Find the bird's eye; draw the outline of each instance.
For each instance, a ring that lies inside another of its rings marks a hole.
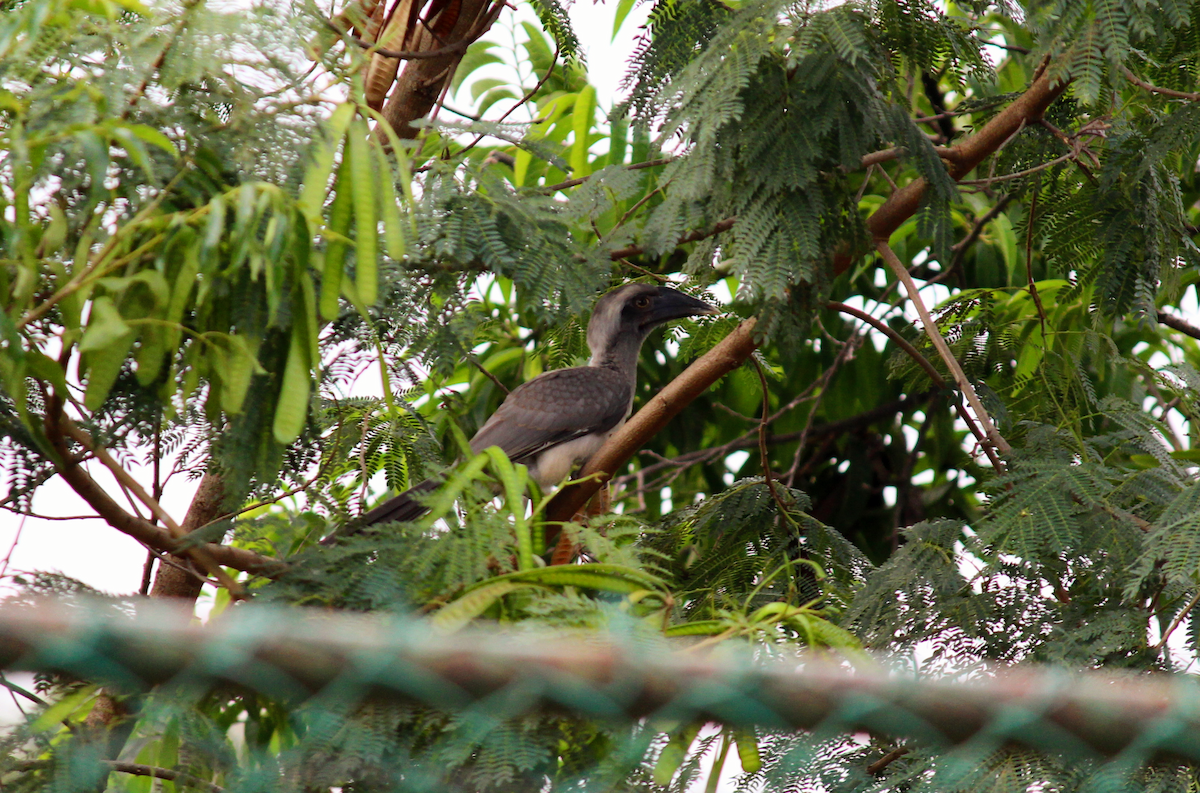
[[[644,309],[649,307],[651,302],[649,296],[640,296],[634,299],[634,305],[640,309]]]

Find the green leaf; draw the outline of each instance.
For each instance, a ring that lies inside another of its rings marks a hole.
[[[253,376],[266,373],[258,362],[256,351],[245,336],[232,335],[224,338],[228,353],[224,356],[224,364],[218,373],[222,381],[221,406],[226,413],[233,415],[240,413]]]
[[[610,41],[614,41],[624,22],[630,12],[633,8],[637,0],[618,0],[615,10],[613,27]]]
[[[473,101],[478,101],[480,96],[491,90],[496,88],[509,86],[509,81],[498,78],[487,78],[475,81],[471,87],[471,96]]]
[[[728,623],[720,620],[698,620],[668,627],[662,632],[669,637],[704,635],[718,635],[729,628]]]
[[[350,127],[348,152],[350,159],[349,172],[351,176],[355,227],[356,258],[355,262],[356,288],[359,299],[365,306],[372,306],[378,301],[378,242],[376,182],[380,175],[374,172],[369,147],[370,133],[364,120],[356,118]]]
[[[87,326],[78,349],[84,353],[107,349],[119,343],[133,333],[132,329],[123,319],[111,297],[104,295],[93,300]]]
[[[501,581],[512,581],[549,586],[568,586],[629,594],[643,590],[664,591],[664,584],[659,578],[637,569],[618,565],[592,563],[576,565],[563,565],[515,572],[489,579],[485,583]]]
[[[352,212],[352,189],[349,183],[352,177],[345,156],[337,174],[336,193],[330,212],[330,219],[326,230],[327,246],[324,254],[323,271],[319,304],[321,316],[327,320],[333,320],[338,314],[338,297],[341,291],[346,249]],[[345,150],[349,152],[348,142]]]
[[[501,581],[468,591],[451,603],[437,611],[430,620],[434,628],[440,633],[447,634],[457,632],[472,620],[482,614],[498,600],[511,592],[530,588],[532,585],[509,581]]]
[[[523,571],[534,568],[532,544],[528,521],[525,516],[525,507],[523,499],[529,480],[527,469],[524,465],[515,465],[499,447],[492,446],[485,449],[484,453],[489,457],[491,470],[505,488],[506,502],[514,520],[514,529],[518,547],[518,568]]]
[[[308,343],[302,322],[293,323],[289,349],[273,423],[273,434],[276,441],[282,445],[289,445],[298,437],[305,424],[308,413],[311,382]]]
[[[752,730],[733,730],[733,736],[742,769],[747,775],[756,773],[762,768],[762,760],[760,755],[756,736]]]
[[[118,128],[126,131],[145,143],[155,146],[174,157],[178,157],[178,151],[174,143],[160,131],[152,127],[142,124],[122,123],[117,124]]]
[[[330,186],[329,179],[334,167],[336,149],[345,137],[347,128],[356,111],[354,103],[347,102],[338,106],[321,128],[322,135],[315,138],[309,153],[309,163],[305,173],[304,181],[298,204],[308,219],[314,226],[319,225]]]
[[[570,162],[573,173],[576,178],[590,175],[591,171],[589,156],[589,133],[592,128],[594,114],[596,106],[596,92],[592,86],[588,85],[580,91],[573,107],[573,141],[570,158]]]
[[[491,64],[503,64],[503,59],[488,50],[499,45],[495,42],[480,40],[471,45],[455,70],[451,85],[451,92],[457,92],[463,83],[470,74],[483,66]]]

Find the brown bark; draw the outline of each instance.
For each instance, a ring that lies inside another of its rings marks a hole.
[[[133,537],[158,551],[171,554],[181,545],[166,529],[128,512],[99,485],[82,466],[67,461],[58,467],[58,473],[78,495],[114,528]],[[203,546],[212,558],[221,565],[256,574],[269,575],[282,569],[282,562],[246,550],[223,545],[208,543]],[[68,459],[69,452],[63,447],[58,450],[63,459]]]
[[[199,596],[203,582],[200,577],[183,568],[188,568],[188,559],[179,555],[175,559],[179,567],[160,563],[150,594],[154,598],[174,598],[194,601]],[[224,512],[222,505],[224,491],[221,477],[210,472],[204,475],[181,526],[185,531],[190,532],[220,517]]]
[[[998,150],[1003,143],[1025,125],[1039,118],[1045,111],[1067,88],[1069,81],[1058,81],[1049,76],[1050,69],[1044,69],[1027,91],[974,134],[947,150],[939,152],[948,165],[949,175],[956,181],[960,180],[988,156]],[[869,217],[867,225],[874,239],[888,241],[893,233],[918,210],[928,184],[924,178],[918,178],[896,192]]]
[[[412,125],[431,111],[462,57],[460,53],[453,53],[438,57],[407,61],[397,79],[383,109],[383,116],[401,139],[414,139],[420,131]],[[469,36],[477,36],[486,30],[477,29],[492,8],[491,0],[462,0],[459,12],[453,26],[439,43],[427,30],[422,30],[418,40],[428,45],[413,49],[435,49],[459,43]]]

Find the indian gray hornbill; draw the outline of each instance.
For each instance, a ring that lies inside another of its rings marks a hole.
[[[515,462],[527,465],[531,477],[544,489],[560,483],[576,466],[585,463],[626,420],[631,411],[636,384],[638,358],[642,344],[654,328],[668,321],[717,312],[712,306],[672,288],[634,283],[610,291],[597,302],[588,326],[587,342],[592,354],[589,365],[548,371],[515,388],[469,442],[474,454],[496,445]],[[426,511],[422,503],[412,496],[435,490],[440,481],[429,479],[379,505],[334,534],[344,535],[375,523],[415,520]]]

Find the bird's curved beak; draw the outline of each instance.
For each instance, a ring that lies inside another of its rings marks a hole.
[[[677,290],[666,287],[659,287],[657,298],[645,325],[652,327],[669,321],[693,316],[717,314],[719,310],[702,301]]]

